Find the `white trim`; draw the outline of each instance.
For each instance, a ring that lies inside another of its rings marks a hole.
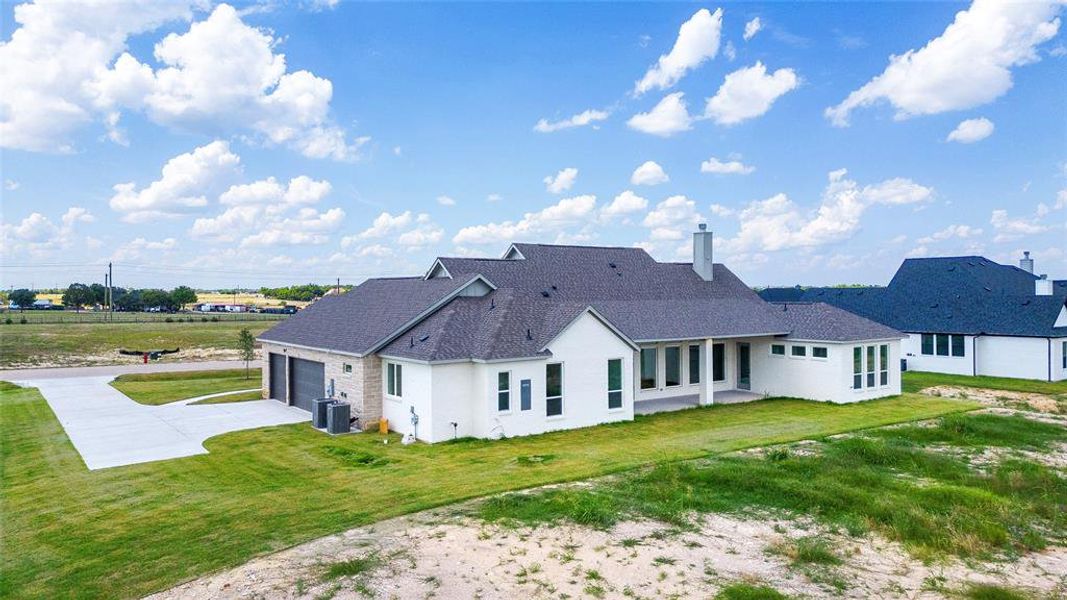
[[[422,359],[416,359],[396,355],[378,354],[378,357],[384,360],[392,360],[401,361],[424,365],[438,365],[461,364],[473,363],[480,364],[494,364],[521,361],[536,361],[547,360],[553,357],[550,354],[542,356],[491,359],[478,359],[466,358],[430,361]]]
[[[827,340],[791,338],[782,338],[787,342],[807,343],[825,345],[846,345],[865,344],[873,342],[891,342],[906,339],[907,335],[899,338],[881,338],[857,340]]]
[[[638,344],[666,343],[679,342],[702,341],[706,339],[738,339],[763,337],[786,336],[790,332],[769,332],[767,333],[759,333],[732,335],[707,335],[695,337],[681,338],[665,338],[643,339],[635,339],[632,341]]]
[[[587,313],[592,315],[606,327],[635,351],[640,349],[637,344],[613,325],[602,315],[591,306],[587,306],[584,310],[577,315],[538,351],[545,352],[552,343],[566,332],[571,327],[577,322],[580,317]]]
[[[509,368],[508,370],[504,370],[496,371],[497,377],[497,381],[495,397],[496,414],[501,415],[510,415],[513,411],[513,405],[512,401],[513,395],[512,383],[513,379],[512,372]],[[504,410],[499,409],[499,394],[505,391],[508,395],[508,408]],[[499,375],[506,372],[508,381],[508,388],[505,390],[501,390],[499,386]]]
[[[265,343],[283,347],[288,347],[321,352],[328,354],[335,355],[349,356],[357,358],[363,358],[367,355],[319,347],[309,346],[299,344],[256,338],[261,344]]]
[[[453,278],[451,274],[438,257],[434,262],[430,268],[425,274],[423,278],[425,280],[429,280],[434,272],[438,267],[443,270],[445,274],[445,278],[449,279]]]
[[[525,260],[525,257],[513,242],[504,253],[501,257],[501,260]],[[519,258],[508,258],[514,252]]]
[[[565,401],[566,397],[565,390],[565,379],[566,369],[563,361],[558,362],[546,363],[545,368],[545,403],[546,411],[545,416],[546,420],[561,420],[566,418],[566,406]],[[560,413],[555,415],[547,415],[548,399],[557,397],[548,395],[547,368],[549,366],[558,364],[560,367],[560,380],[559,384],[560,390]]]

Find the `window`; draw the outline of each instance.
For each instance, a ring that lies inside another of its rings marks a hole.
[[[934,338],[933,334],[921,334],[921,354],[926,355],[934,355]]]
[[[956,357],[961,357],[965,356],[965,337],[961,335],[951,335],[951,356]]]
[[[806,357],[807,351],[807,346],[791,346],[791,356],[796,357]]]
[[[622,407],[623,400],[622,385],[622,359],[608,359],[608,409],[617,409]]]
[[[1062,343],[1062,351],[1061,355],[1062,359],[1062,368],[1067,370],[1067,341]]]
[[[640,356],[641,379],[640,384],[641,389],[655,389],[657,386],[657,348],[642,348]]]
[[[946,334],[936,334],[936,354],[939,356],[949,356],[949,336]]]
[[[725,381],[725,344],[721,343],[713,344],[713,354],[712,358],[713,362],[713,381]]]
[[[386,379],[387,391],[387,395],[395,397],[402,397],[402,365],[393,363],[387,363],[387,375]]]
[[[562,383],[563,375],[563,366],[560,362],[546,365],[546,416],[550,417],[555,416],[563,415],[563,387]]]
[[[884,386],[888,385],[889,371],[889,345],[884,344],[879,347],[880,357],[879,367],[880,373],[880,385]]]
[[[343,367],[343,372],[346,373],[351,373],[352,371],[352,365],[344,362]]]
[[[862,347],[854,347],[853,352],[853,389],[862,389]]]
[[[520,381],[520,410],[525,411],[531,410],[532,404],[532,391],[531,393],[532,383],[530,379],[524,379]]]
[[[498,411],[503,412],[510,411],[510,371],[498,372]]]
[[[785,356],[785,346],[782,344],[771,344],[771,354],[774,355]]]
[[[828,358],[828,350],[826,347],[812,346],[812,354],[813,358],[822,359]]]
[[[868,388],[875,386],[875,346],[867,346],[866,361],[867,385]]]
[[[680,350],[680,346],[669,346],[665,348],[665,387],[671,387],[681,385],[681,371]]]
[[[689,345],[688,350],[688,360],[689,367],[688,380],[689,384],[698,384],[700,381],[700,366],[701,360],[700,355],[701,345]]]

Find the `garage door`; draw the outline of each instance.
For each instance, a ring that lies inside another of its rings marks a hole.
[[[286,360],[286,356],[274,353],[269,353],[269,373],[270,397],[283,402],[287,402]]]
[[[324,363],[294,358],[290,358],[289,378],[290,382],[290,404],[310,412],[313,399],[324,397]]]

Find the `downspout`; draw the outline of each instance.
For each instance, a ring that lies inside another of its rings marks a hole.
[[[1047,381],[1052,383],[1052,338],[1048,336],[1047,341],[1047,357],[1048,377]]]
[[[982,336],[982,333],[977,333],[972,339],[972,376],[977,376],[977,342],[978,338]]]

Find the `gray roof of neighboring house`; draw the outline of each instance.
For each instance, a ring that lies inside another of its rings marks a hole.
[[[887,287],[861,288],[808,288],[803,291],[799,301],[826,302],[902,331],[919,332],[1044,337],[1067,337],[1067,327],[1054,327],[1055,323],[1067,300],[1067,281],[1052,281],[1052,296],[1035,295],[1036,276],[1014,266],[1002,265],[980,256],[906,259]]]
[[[851,312],[820,302],[785,302],[774,304],[779,308],[781,316],[792,327],[788,339],[836,342],[847,342],[867,340],[903,338],[904,334],[894,329],[859,316]]]
[[[364,354],[374,351],[387,336],[401,334],[380,350],[381,354],[431,361],[474,359],[486,360],[540,356],[543,348],[580,314],[590,308],[629,340],[638,341],[789,334],[794,327],[776,306],[766,303],[722,264],[714,264],[712,282],[702,280],[688,263],[658,263],[642,249],[634,248],[515,244],[523,259],[438,258],[451,277],[383,279],[371,279],[343,295],[323,299],[261,335],[259,339]],[[451,296],[477,275],[492,283],[495,289],[483,297]],[[882,327],[869,322],[879,333],[866,339],[884,338]],[[402,332],[420,314],[423,319]],[[433,306],[437,312],[422,315]]]

